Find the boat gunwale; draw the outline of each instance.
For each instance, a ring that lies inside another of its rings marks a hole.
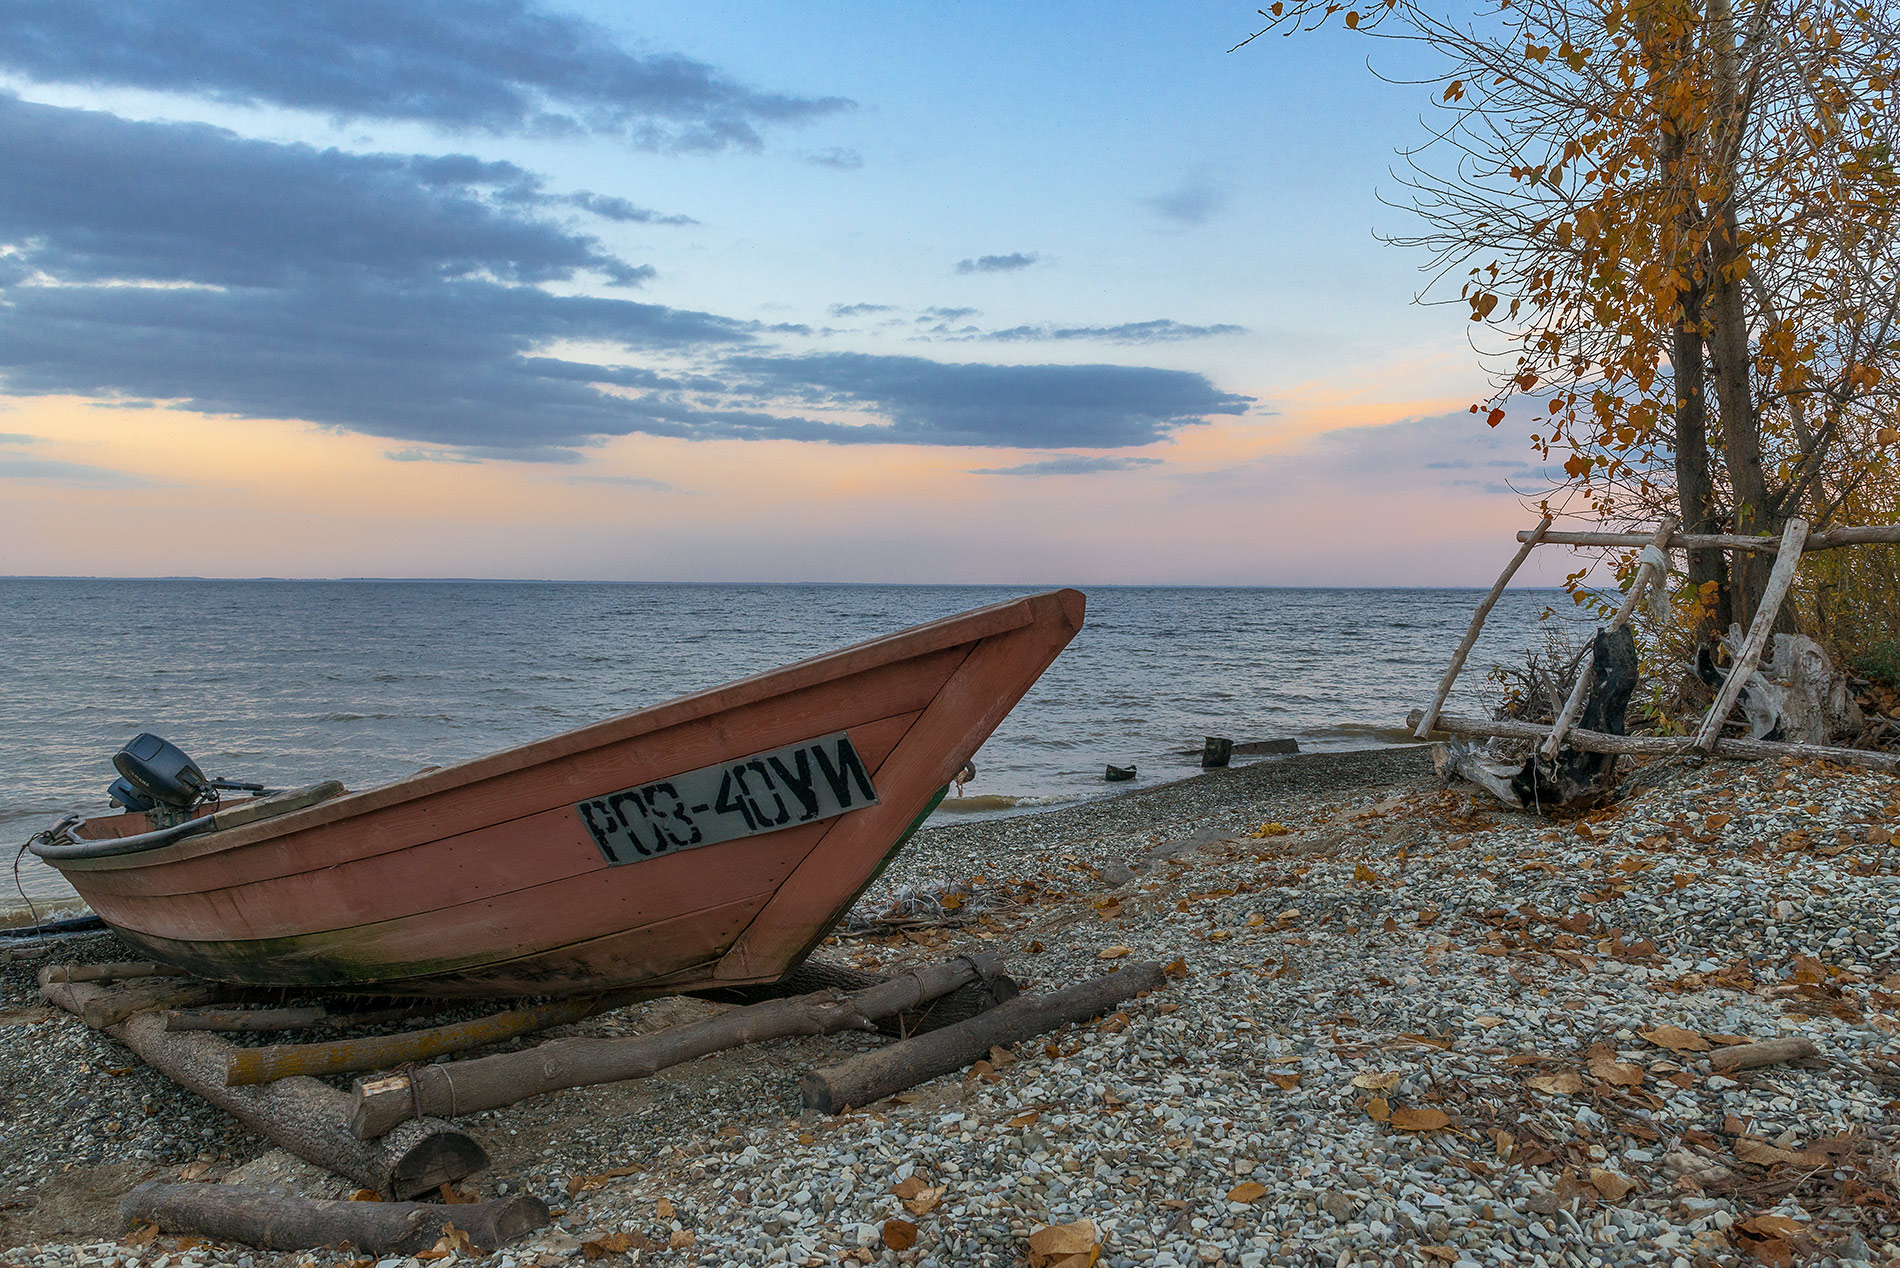
[[[346,793],[302,810],[229,829],[193,835],[140,852],[87,858],[45,860],[63,873],[154,867],[259,843],[440,794],[792,692],[818,687],[876,666],[933,653],[1034,625],[1044,604],[1052,604],[1065,616],[1077,591],[1065,588],[1008,599],[885,635],[444,768],[419,773],[355,793]]]

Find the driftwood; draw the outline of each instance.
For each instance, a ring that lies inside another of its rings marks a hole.
[[[1716,1072],[1725,1073],[1757,1068],[1769,1065],[1799,1060],[1817,1055],[1816,1045],[1808,1039],[1796,1037],[1757,1042],[1724,1048],[1710,1055],[1709,1062],[1711,1069]]]
[[[76,980],[59,984],[87,986],[86,1000],[77,1013],[89,1028],[104,1030],[136,1014],[154,1010],[203,1004],[229,995],[229,988],[192,979],[154,977],[130,980],[124,985],[104,985],[119,979]]]
[[[810,1071],[800,1082],[805,1107],[832,1114],[849,1107],[862,1107],[940,1075],[960,1069],[987,1055],[992,1046],[1007,1046],[1071,1023],[1084,1021],[1138,992],[1158,989],[1166,982],[1163,968],[1156,963],[1132,963],[1116,972],[1047,994],[1022,996],[968,1021],[859,1055],[832,1067]]]
[[[1440,680],[1431,703],[1424,712],[1415,732],[1417,738],[1424,739],[1434,727],[1437,716],[1446,701],[1458,675],[1478,638],[1488,615],[1503,593],[1510,579],[1538,545],[1548,539],[1548,531],[1554,519],[1546,514],[1535,529],[1519,535],[1522,546],[1481,601],[1470,621],[1466,632]]]
[[[440,1004],[410,1005],[352,1013],[334,1013],[322,1005],[268,1009],[183,1009],[166,1011],[164,1020],[167,1031],[213,1031],[235,1033],[272,1032],[305,1029],[346,1029],[398,1021],[439,1010]]]
[[[1623,735],[1628,704],[1638,680],[1638,661],[1632,632],[1625,626],[1599,631],[1594,638],[1588,666],[1579,672],[1579,682],[1590,681],[1590,690],[1579,721],[1581,728],[1600,734]],[[1545,806],[1581,805],[1602,796],[1604,780],[1614,767],[1614,757],[1573,746],[1560,750],[1555,761],[1545,759],[1545,749],[1535,749],[1510,782],[1518,806],[1541,809]]]
[[[1461,739],[1455,736],[1448,743],[1433,744],[1432,753],[1436,773],[1443,779],[1461,778],[1484,789],[1506,805],[1521,809],[1522,804],[1510,782],[1516,769],[1508,764],[1486,763]]]
[[[537,1198],[520,1194],[493,1201],[447,1205],[406,1202],[370,1202],[305,1199],[273,1190],[209,1183],[176,1183],[153,1180],[138,1184],[121,1199],[120,1214],[127,1227],[138,1221],[151,1222],[167,1233],[193,1233],[274,1250],[302,1250],[347,1243],[359,1251],[377,1255],[411,1255],[431,1249],[445,1234],[445,1224],[461,1231],[478,1251],[492,1251],[551,1221],[549,1209]]]
[[[1667,576],[1667,557],[1665,549],[1679,522],[1673,517],[1665,517],[1645,550],[1627,594],[1606,628],[1608,633],[1615,634],[1626,626],[1637,604],[1652,584],[1662,588]],[[1578,669],[1572,690],[1539,752],[1546,762],[1557,762],[1567,733],[1578,721],[1590,690],[1595,662],[1595,648],[1593,643],[1591,654]]]
[[[1206,736],[1204,740],[1200,763],[1203,768],[1218,768],[1227,766],[1231,759],[1235,743],[1228,737]]]
[[[295,1077],[257,1088],[231,1088],[224,1085],[224,1072],[233,1044],[206,1033],[168,1034],[158,1013],[144,1011],[106,1027],[104,1032],[121,1042],[148,1065],[296,1155],[392,1198],[411,1198],[485,1168],[488,1156],[473,1139],[441,1120],[423,1119],[370,1144],[358,1139],[349,1131],[350,1096],[316,1079]],[[44,969],[39,977],[42,994],[49,1001],[77,1015],[104,989],[89,983],[55,982]]]
[[[978,956],[978,978],[946,994],[922,1002],[917,1008],[874,1018],[878,1032],[899,1039],[960,1022],[1016,997],[1021,989],[995,956]],[[808,995],[820,991],[861,992],[892,980],[892,975],[865,971],[820,958],[809,958],[776,983],[694,991],[691,995],[714,1002],[748,1006],[768,1000]]]
[[[114,962],[93,964],[53,966],[51,980],[58,982],[109,982],[145,978],[169,978],[190,976],[186,970],[155,962]]]
[[[490,1015],[465,1022],[393,1035],[306,1044],[285,1044],[233,1049],[224,1076],[228,1087],[264,1083],[294,1075],[315,1076],[383,1068],[487,1045],[525,1034],[576,1021],[630,1003],[637,995],[623,994],[568,1000]]]
[[[663,1069],[710,1053],[775,1038],[875,1029],[875,1017],[895,1015],[1000,971],[1000,958],[987,955],[961,958],[910,973],[850,995],[828,990],[803,997],[769,1000],[700,1021],[628,1038],[577,1038],[549,1042],[529,1050],[416,1068],[407,1074],[357,1082],[350,1127],[361,1139],[374,1139],[418,1113],[452,1117],[506,1105],[560,1089],[649,1077]]]
[[[1694,738],[1695,747],[1705,753],[1711,750],[1748,679],[1754,672],[1771,635],[1779,608],[1793,581],[1808,533],[1808,522],[1797,517],[1787,521],[1781,540],[1781,545],[1744,644]]]
[[[1842,526],[1808,534],[1802,545],[1803,553],[1864,544],[1900,543],[1900,525]],[[1668,542],[1671,548],[1695,551],[1740,550],[1772,552],[1781,549],[1781,538],[1720,534],[1677,534]],[[1588,531],[1546,532],[1541,539],[1547,544],[1597,546],[1643,546],[1649,539],[1649,534]],[[1527,541],[1529,533],[1521,530],[1517,536],[1519,542]]]
[[[1815,745],[1741,739],[1717,738],[1712,756],[1736,760],[1757,760],[1790,756],[1900,774],[1900,754]],[[1677,756],[1696,753],[1691,739],[1618,735],[1580,729],[1571,733],[1568,746],[1590,752],[1645,756]],[[1437,730],[1453,734],[1500,737],[1527,740],[1541,740],[1549,734],[1549,727],[1533,723],[1442,715],[1437,720]],[[1416,709],[1408,715],[1407,726],[1413,726],[1422,713]]]

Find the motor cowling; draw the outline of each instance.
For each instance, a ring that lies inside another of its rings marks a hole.
[[[126,744],[111,760],[123,779],[114,783],[108,794],[129,808],[148,808],[156,804],[179,810],[188,809],[204,798],[208,781],[201,769],[187,754],[161,737],[143,732]],[[129,791],[146,801],[146,807],[134,807],[120,796],[120,783],[131,785]]]

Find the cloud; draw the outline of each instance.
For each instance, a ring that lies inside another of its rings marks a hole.
[[[560,196],[556,200],[579,208],[602,218],[618,222],[678,226],[697,225],[702,223],[693,217],[679,214],[664,214],[634,204],[623,198],[599,195],[585,190]]]
[[[970,327],[954,330],[942,325],[929,333],[943,335],[956,341],[984,340],[1006,342],[1041,342],[1090,341],[1129,345],[1169,343],[1248,333],[1245,327],[1231,324],[1192,325],[1164,319],[1107,326],[1062,327],[1045,324],[1019,326],[1001,330],[977,331]]]
[[[403,281],[484,275],[511,282],[562,281],[589,270],[622,285],[636,285],[653,273],[605,254],[593,239],[532,216],[516,204],[535,200],[536,178],[512,164],[459,156],[365,155],[244,139],[228,131],[204,125],[131,122],[106,113],[33,104],[0,93],[0,242],[10,242],[22,264],[67,283],[124,280],[228,286],[278,286],[315,274],[353,273]]]
[[[1014,253],[1006,255],[988,255],[960,260],[955,267],[955,273],[962,275],[985,273],[1003,273],[1019,271],[1036,263],[1040,257],[1035,253]]]
[[[762,91],[734,82],[709,65],[679,55],[630,53],[594,23],[517,0],[326,0],[290,8],[273,0],[59,0],[7,6],[0,14],[0,67],[38,82],[139,88],[243,104],[303,108],[343,119],[420,121],[450,130],[547,136],[582,133],[617,137],[640,148],[673,153],[759,148],[762,128],[801,122],[851,109],[851,101]]]
[[[41,438],[29,434],[19,433],[0,433],[0,444],[11,445],[28,445],[41,443]]]
[[[595,475],[577,475],[565,477],[569,484],[594,484],[662,492],[681,492],[677,487],[663,480],[646,477],[624,475],[599,474]]]
[[[1061,448],[1118,448],[1149,444],[1215,414],[1245,414],[1253,398],[1219,391],[1201,374],[1156,368],[1112,365],[1038,365],[946,364],[920,358],[843,353],[769,357],[740,352],[724,359],[726,368],[759,395],[817,408],[870,408],[892,420],[888,427],[834,426],[807,434],[812,439],[918,444]]]
[[[119,489],[158,487],[157,482],[138,475],[87,464],[20,456],[0,455],[0,479],[41,482],[73,487],[100,489]]]
[[[820,151],[808,153],[803,158],[808,164],[844,171],[854,171],[863,168],[864,161],[860,153],[852,148],[832,147]]]
[[[920,323],[931,321],[946,322],[955,322],[979,314],[981,310],[971,307],[930,307],[922,310],[921,314],[916,320]]]
[[[835,304],[828,307],[828,314],[835,318],[843,318],[881,314],[896,311],[893,305],[863,302],[844,305]]]
[[[1201,226],[1223,210],[1229,202],[1229,191],[1203,176],[1188,178],[1172,189],[1159,194],[1138,200],[1141,205],[1158,217],[1184,227]]]
[[[1026,463],[1011,467],[971,469],[970,474],[1000,476],[1027,476],[1032,477],[1074,475],[1135,469],[1159,464],[1161,459],[1138,457],[1097,457],[1078,455],[1071,455]]]

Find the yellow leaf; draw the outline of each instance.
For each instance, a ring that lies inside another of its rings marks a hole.
[[[1451,1120],[1444,1112],[1432,1107],[1406,1107],[1393,1112],[1390,1118],[1390,1125],[1399,1130],[1411,1132],[1428,1132],[1441,1130],[1449,1126]]]
[[[1041,1110],[1032,1110],[1015,1116],[1008,1120],[1007,1126],[1013,1128],[1021,1128],[1033,1125],[1040,1120]]]
[[[1085,1268],[1095,1262],[1101,1251],[1095,1226],[1091,1220],[1080,1220],[1067,1224],[1038,1227],[1029,1236],[1029,1262],[1033,1268],[1069,1268],[1072,1261],[1075,1268]]]
[[[888,1219],[882,1227],[882,1239],[885,1246],[892,1251],[901,1251],[909,1249],[916,1243],[918,1232],[917,1226],[907,1221],[899,1219]]]
[[[1744,1162],[1763,1167],[1769,1167],[1780,1163],[1800,1161],[1800,1155],[1778,1147],[1758,1138],[1743,1137],[1735,1143],[1734,1151],[1737,1158]]]
[[[947,1185],[921,1189],[912,1199],[904,1200],[903,1205],[914,1215],[926,1215],[938,1206],[947,1190]]]
[[[656,1217],[661,1220],[671,1220],[675,1218],[677,1212],[673,1203],[667,1198],[663,1196],[656,1201]]]
[[[1790,1217],[1769,1213],[1761,1213],[1741,1222],[1740,1227],[1745,1231],[1760,1237],[1794,1238],[1806,1230],[1804,1224]]]
[[[1352,1086],[1366,1090],[1387,1091],[1396,1086],[1403,1076],[1401,1071],[1383,1071],[1379,1072],[1365,1072],[1357,1075],[1351,1080]]]
[[[1534,1090],[1555,1095],[1572,1095],[1582,1090],[1582,1079],[1574,1070],[1563,1070],[1554,1074],[1534,1076],[1526,1080],[1527,1085]]]
[[[1276,1086],[1283,1090],[1291,1090],[1300,1085],[1301,1075],[1297,1072],[1286,1074],[1269,1072],[1266,1077]]]
[[[1699,1032],[1664,1024],[1652,1030],[1638,1032],[1639,1036],[1650,1043],[1674,1052],[1703,1052],[1709,1050],[1709,1045]]]
[[[1369,1117],[1376,1122],[1387,1122],[1391,1117],[1391,1112],[1388,1100],[1381,1096],[1371,1098],[1367,1103],[1366,1108]]]
[[[1256,1181],[1247,1181],[1237,1186],[1228,1192],[1227,1199],[1232,1202],[1247,1204],[1254,1203],[1266,1194],[1267,1190],[1266,1186]]]
[[[957,910],[964,906],[965,900],[962,895],[953,892],[941,895],[938,899],[940,907],[946,910]]]
[[[1383,883],[1383,878],[1364,863],[1357,863],[1354,868],[1353,877],[1354,881],[1373,884]]]
[[[1645,1072],[1640,1066],[1616,1061],[1612,1054],[1599,1053],[1591,1057],[1589,1064],[1589,1073],[1600,1081],[1623,1087],[1636,1087],[1641,1085],[1645,1077]]]
[[[696,1241],[696,1235],[692,1230],[680,1229],[672,1232],[669,1237],[668,1244],[669,1249],[681,1249],[688,1248],[694,1245]]]
[[[1131,948],[1124,946],[1109,946],[1098,951],[1096,958],[1104,960],[1118,959],[1131,954]]]
[[[1619,1202],[1631,1191],[1639,1187],[1636,1181],[1609,1170],[1592,1167],[1589,1172],[1589,1180],[1605,1200],[1612,1202]]]
[[[1290,834],[1292,830],[1285,825],[1277,822],[1269,822],[1262,825],[1249,835],[1257,839],[1261,839]]]

